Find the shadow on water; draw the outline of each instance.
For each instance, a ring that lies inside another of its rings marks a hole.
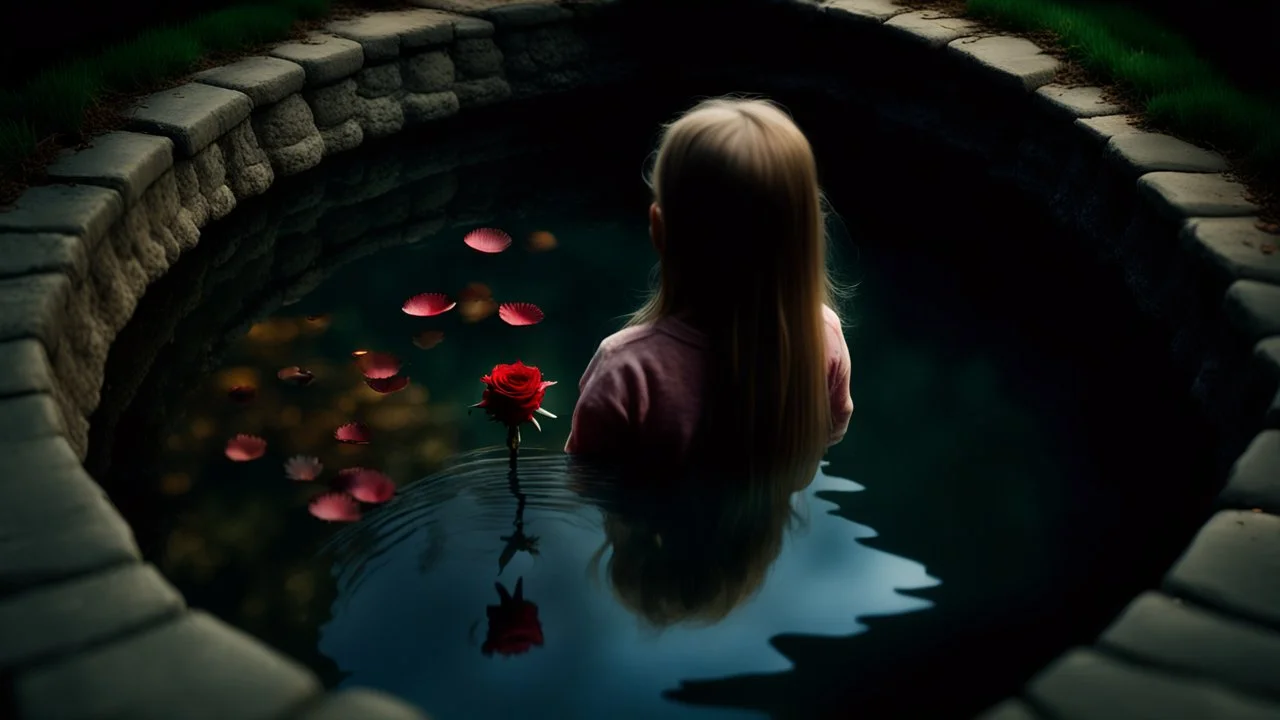
[[[283,183],[207,229],[201,244],[153,287],[112,349],[101,406],[92,420],[89,465],[133,525],[145,552],[190,600],[314,667],[328,685],[359,683],[396,690],[439,718],[489,718],[484,707],[552,717],[628,717],[623,698],[643,717],[704,717],[752,711],[782,717],[964,717],[1007,694],[1067,645],[1089,641],[1132,596],[1155,583],[1204,516],[1212,493],[1208,433],[1165,360],[1167,340],[1136,314],[1121,279],[1075,249],[1013,191],[981,178],[974,161],[885,126],[865,109],[828,94],[711,81],[680,88],[667,81],[642,115],[633,100],[639,90],[522,106],[517,127],[509,109],[444,125],[436,133],[372,145]],[[494,364],[524,358],[559,382],[545,403],[561,417],[528,443],[554,449],[563,443],[579,376],[599,341],[637,301],[653,258],[645,236],[646,192],[639,173],[658,124],[695,97],[731,90],[765,91],[785,101],[813,141],[831,204],[839,265],[860,287],[848,307],[856,411],[852,429],[800,503],[811,508],[755,599],[712,628],[645,634],[612,591],[583,582],[607,531],[612,505],[569,489],[563,458],[529,448],[513,495],[504,461],[485,451],[502,433],[464,411],[479,398],[478,376]],[[292,454],[316,455],[331,472],[354,464],[385,470],[402,493],[339,534],[306,514],[307,499],[326,488],[283,480],[280,465]],[[507,328],[492,317],[471,322],[457,312],[418,326],[397,311],[411,292],[459,289],[477,279],[495,294],[540,303],[548,319],[535,328]],[[554,231],[558,249],[481,257],[460,247],[462,232],[492,222],[522,239],[535,231]],[[395,395],[376,396],[349,365],[356,348],[387,349],[402,355],[413,384]],[[221,454],[227,437],[242,431],[268,438],[268,455],[255,463],[232,464]],[[377,440],[365,446],[334,445],[333,428],[357,416],[372,424]],[[277,383],[276,370],[301,363],[317,373],[306,389]],[[414,348],[409,338],[426,328],[444,333],[439,348]],[[257,387],[254,402],[237,406],[226,392],[240,382]],[[583,136],[577,121],[588,116],[602,133]],[[512,632],[488,637],[493,618]]]

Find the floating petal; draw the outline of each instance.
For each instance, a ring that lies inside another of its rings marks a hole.
[[[226,456],[231,460],[237,462],[246,462],[261,458],[265,453],[267,445],[266,441],[261,437],[245,434],[238,434],[229,440],[225,449]]]
[[[348,476],[346,490],[354,498],[362,502],[373,504],[387,502],[395,493],[395,483],[385,474],[375,470],[364,469]]]
[[[358,358],[368,354],[369,352],[368,350],[360,349],[352,352],[351,355],[354,358]]]
[[[401,363],[397,357],[388,353],[380,352],[367,352],[355,358],[357,365],[366,378],[375,379],[384,379],[393,377],[400,371]]]
[[[443,293],[422,293],[409,298],[402,307],[403,312],[412,316],[427,317],[438,315],[446,312],[455,307],[456,302],[452,301]]]
[[[240,403],[244,403],[253,400],[256,396],[256,387],[245,385],[237,385],[228,389],[228,397],[233,401]]]
[[[407,387],[410,381],[409,377],[405,376],[395,376],[387,378],[370,378],[366,379],[366,384],[374,391],[381,394],[388,394],[400,391]]]
[[[413,337],[413,344],[417,347],[424,350],[429,350],[440,344],[444,338],[444,332],[431,330],[419,333]]]
[[[530,303],[503,303],[499,308],[498,314],[503,321],[514,326],[525,326],[537,324],[543,320],[545,316],[542,310],[537,306]]]
[[[492,228],[481,228],[468,233],[464,238],[464,243],[473,249],[482,252],[492,254],[499,253],[507,249],[513,243],[510,235],[500,230]]]
[[[368,444],[371,440],[371,434],[368,427],[360,423],[348,423],[338,428],[335,432],[334,436],[337,441],[350,444]]]
[[[552,233],[545,231],[538,231],[531,234],[528,240],[528,246],[531,251],[540,252],[551,250],[557,247],[558,243],[556,238]]]
[[[317,457],[298,455],[287,460],[284,466],[286,477],[293,481],[306,482],[314,481],[319,476],[323,469],[323,465]]]
[[[344,493],[333,492],[321,495],[313,499],[309,505],[309,511],[314,517],[331,522],[352,522],[361,519],[361,511],[354,498]]]
[[[277,376],[281,381],[298,386],[305,386],[310,384],[314,379],[314,374],[297,366],[291,366],[278,371]]]

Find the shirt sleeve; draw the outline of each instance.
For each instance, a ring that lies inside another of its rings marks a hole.
[[[851,361],[848,346],[838,321],[832,312],[828,325],[829,337],[832,346],[828,385],[830,393],[832,428],[828,444],[834,445],[840,442],[846,433],[855,407],[850,392]]]
[[[573,412],[570,434],[565,446],[565,453],[579,455],[602,455],[615,454],[622,450],[629,436],[630,416],[630,394],[624,366],[616,361],[610,352],[601,346],[596,353],[583,375],[579,385],[580,395]]]

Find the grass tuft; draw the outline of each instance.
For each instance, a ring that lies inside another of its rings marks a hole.
[[[1069,3],[1058,0],[966,0],[971,16],[1017,32],[1050,31],[1058,37],[1066,53],[1086,70],[1121,87],[1154,122],[1186,138],[1236,155],[1251,172],[1258,173],[1268,182],[1280,182],[1280,103],[1240,91],[1200,56],[1186,39],[1133,8],[1089,3]]]

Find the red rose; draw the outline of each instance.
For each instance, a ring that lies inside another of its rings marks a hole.
[[[494,583],[500,597],[500,604],[487,606],[488,630],[486,639],[482,647],[482,653],[488,656],[496,652],[502,655],[513,655],[525,653],[534,646],[542,646],[544,641],[536,604],[523,599],[523,578],[517,581],[514,595],[510,594],[500,583]]]
[[[484,408],[492,419],[512,427],[531,421],[537,424],[534,415],[539,412],[550,417],[555,417],[540,407],[547,387],[557,384],[553,381],[543,381],[538,367],[528,366],[518,361],[513,364],[501,364],[494,367],[491,373],[480,378],[486,386],[481,402],[473,407]]]

